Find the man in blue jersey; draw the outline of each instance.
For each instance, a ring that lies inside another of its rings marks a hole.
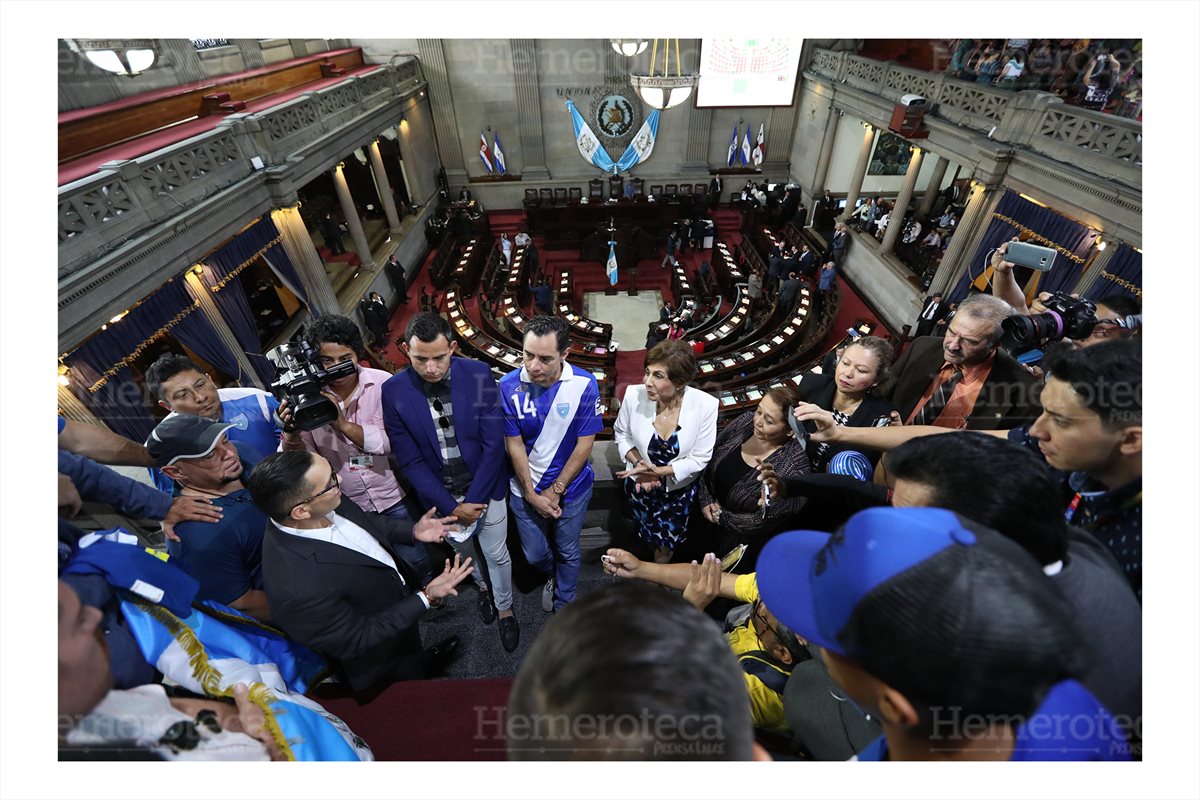
[[[156,360],[147,371],[145,377],[147,389],[158,398],[159,405],[175,414],[193,414],[213,421],[232,424],[227,433],[228,440],[235,444],[240,457],[251,469],[264,457],[276,451],[279,446],[281,431],[275,417],[278,402],[271,394],[255,388],[218,388],[213,380],[184,355],[168,354]]]
[[[511,505],[527,562],[550,578],[543,589],[542,608],[548,612],[562,608],[574,598],[580,567],[579,537],[595,477],[588,461],[596,433],[603,429],[597,380],[587,371],[575,369],[564,360],[570,347],[569,324],[560,317],[538,316],[528,322],[523,341],[523,367],[502,377],[499,386],[505,421],[506,446],[515,472],[510,482]]]

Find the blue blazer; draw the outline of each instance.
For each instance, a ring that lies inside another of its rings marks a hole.
[[[504,498],[507,489],[508,467],[504,436],[504,422],[497,385],[486,364],[466,358],[452,357],[450,371],[451,399],[455,432],[460,453],[473,478],[463,502],[488,504],[489,500]],[[384,422],[396,463],[416,493],[422,513],[435,504],[441,515],[451,514],[458,503],[443,484],[443,458],[421,378],[411,366],[395,374],[382,385],[382,401]]]

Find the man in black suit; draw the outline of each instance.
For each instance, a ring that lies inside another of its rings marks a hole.
[[[891,397],[904,423],[976,430],[1004,430],[1031,424],[1041,411],[1035,396],[1037,381],[1030,372],[998,345],[1002,332],[1001,321],[1012,314],[1011,305],[993,296],[978,294],[962,301],[953,320],[948,324],[945,338],[918,337],[892,369],[897,378]]]
[[[454,636],[423,652],[417,623],[426,610],[457,594],[455,586],[471,574],[471,559],[460,564],[459,557],[425,587],[418,587],[391,546],[415,542],[439,542],[452,529],[453,517],[436,519],[432,509],[416,523],[366,514],[340,493],[337,477],[326,458],[306,451],[284,451],[264,458],[248,483],[253,502],[271,518],[263,544],[263,573],[267,596],[272,605],[272,621],[294,640],[333,660],[350,690],[360,698],[396,680],[421,679],[445,664],[459,642]]]
[[[468,201],[472,200],[472,195],[471,191],[464,187],[460,189],[458,200],[461,201]]]
[[[943,301],[942,293],[938,292],[929,297],[926,297],[916,327],[915,337],[928,336],[936,332],[940,335],[944,330],[946,316],[949,312],[949,305]]]
[[[797,259],[797,270],[800,274],[811,278],[815,278],[817,265],[816,266],[815,255],[810,249],[808,244],[805,242],[801,244]]]

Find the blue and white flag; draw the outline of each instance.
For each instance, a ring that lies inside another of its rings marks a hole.
[[[122,601],[121,608],[129,628],[145,658],[174,683],[209,697],[232,697],[232,688],[240,682],[249,686],[251,700],[263,710],[267,728],[289,761],[373,761],[372,750],[339,719],[303,694],[312,679],[323,669],[323,661],[317,655],[260,625],[234,609],[214,603],[205,603],[211,614],[193,608],[187,617],[176,616],[162,606],[142,601]]]
[[[481,130],[481,136],[480,157],[489,174],[493,173],[494,169],[490,154],[488,143],[485,134]]]
[[[621,157],[616,164],[617,169],[626,171],[636,164],[647,160],[651,155],[656,139],[660,110],[655,109],[650,112],[645,121]]]
[[[497,172],[501,175],[506,175],[506,163],[504,154],[501,147],[498,132],[495,132],[493,142],[493,156]]]
[[[751,155],[751,146],[749,138],[750,125],[747,124],[740,152],[740,162],[744,167],[750,163]]]
[[[571,100],[567,100],[566,105],[571,115],[576,143],[581,155],[588,161],[603,170],[616,173],[616,166],[612,159],[601,145],[594,133],[590,129]]]
[[[610,285],[616,285],[618,278],[618,266],[615,254],[615,241],[609,240],[610,251],[606,266],[606,272],[610,281]]]
[[[733,166],[738,152],[738,124],[734,125],[731,141],[728,149],[727,166]]]

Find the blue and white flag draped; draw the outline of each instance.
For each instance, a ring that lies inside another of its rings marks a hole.
[[[493,139],[493,156],[497,172],[501,175],[506,175],[506,162],[497,131]]]
[[[733,130],[731,141],[728,149],[727,166],[732,167],[737,157],[738,149],[738,125],[735,123]]]
[[[653,109],[629,145],[615,165],[618,170],[628,170],[636,164],[648,160],[655,145],[660,109]]]
[[[373,761],[371,749],[341,720],[302,694],[324,666],[323,661],[310,651],[262,627],[235,610],[215,603],[204,603],[212,615],[193,608],[187,617],[178,617],[161,606],[141,601],[122,601],[122,613],[146,660],[172,681],[192,691],[211,697],[232,696],[232,688],[240,682],[250,687],[250,700],[263,709],[268,729],[289,761]]]
[[[744,167],[750,163],[751,155],[751,146],[749,138],[750,125],[747,124],[740,152],[740,162]]]
[[[618,266],[615,251],[615,241],[609,240],[610,250],[606,266],[606,272],[610,281],[610,285],[616,285],[618,278]]]
[[[571,100],[567,100],[566,105],[571,115],[576,143],[580,153],[588,161],[603,170],[616,173],[617,169],[613,160],[604,149],[595,135],[590,129]]]

